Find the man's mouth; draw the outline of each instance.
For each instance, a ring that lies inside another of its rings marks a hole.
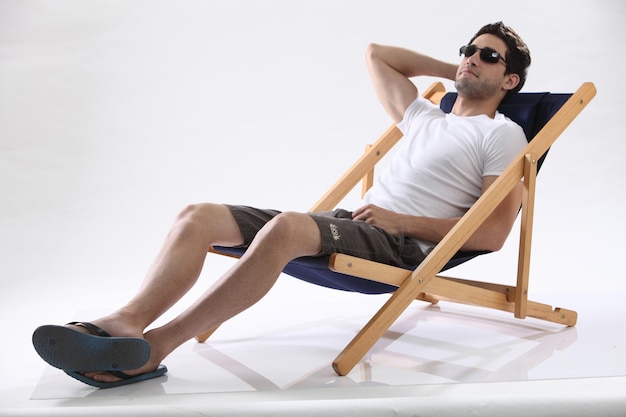
[[[465,68],[460,71],[460,75],[467,74],[475,76],[477,78],[478,78],[478,74],[474,73],[471,69],[467,68]]]

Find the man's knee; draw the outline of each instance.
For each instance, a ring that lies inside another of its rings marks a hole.
[[[216,245],[227,246],[235,246],[243,244],[243,237],[237,221],[227,206],[220,204],[204,203],[190,205],[184,208],[179,214],[172,229],[172,233],[177,233],[182,236],[196,237],[210,246]]]
[[[229,209],[225,205],[208,203],[202,203],[200,204],[193,204],[186,207],[179,213],[174,225],[173,230],[182,233],[191,233],[195,234],[200,233],[213,244],[228,245],[237,245],[242,244],[242,236],[236,221]]]
[[[274,244],[288,249],[299,250],[304,248],[309,252],[312,248],[316,250],[319,245],[319,230],[316,224],[310,216],[304,213],[292,212],[284,212],[279,214],[267,223],[265,227],[260,231],[258,237],[269,240]]]
[[[268,225],[279,233],[290,235],[298,230],[307,216],[301,213],[287,211],[281,213],[276,216],[270,221]]]
[[[206,224],[207,220],[213,217],[215,217],[214,214],[217,208],[217,205],[209,203],[202,203],[200,204],[191,204],[187,206],[179,213],[177,217],[176,222],[180,224]]]

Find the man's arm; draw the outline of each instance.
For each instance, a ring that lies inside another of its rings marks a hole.
[[[400,234],[420,240],[438,244],[461,218],[429,218],[400,214],[369,204],[353,212],[353,218],[381,228],[392,234]],[[478,250],[496,251],[502,248],[510,232],[518,213],[522,197],[522,183],[520,182],[460,249],[469,251]],[[483,178],[482,193],[496,180],[498,176],[488,176]]]
[[[367,47],[366,59],[367,65],[374,88],[379,100],[387,112],[396,123],[401,121],[408,106],[417,98],[418,90],[409,78],[417,76],[434,76],[454,80],[458,66],[440,61],[413,51],[396,47],[371,44]]]

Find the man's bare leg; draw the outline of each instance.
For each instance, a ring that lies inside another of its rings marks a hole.
[[[162,327],[149,331],[145,336],[152,346],[152,354],[148,363],[140,369],[126,372],[130,374],[155,370],[159,363],[177,347],[201,332],[217,326],[248,308],[262,298],[274,284],[286,264],[296,257],[318,254],[321,248],[320,234],[317,225],[308,215],[296,213],[283,213],[271,221],[261,230],[244,256],[211,288],[195,303],[180,315]],[[194,279],[188,278],[182,283],[173,284],[167,279],[158,278],[171,267],[157,262],[151,271],[160,271],[153,277],[149,277],[136,297],[126,306],[118,312],[109,317],[133,317],[133,322],[145,327],[169,307],[187,291],[196,280],[202,265],[203,258],[195,268],[190,268],[194,273]],[[118,380],[108,373],[87,373],[88,377],[104,382]],[[208,244],[239,244],[241,239],[239,230],[235,223],[238,236],[229,236],[230,240],[212,241]],[[171,252],[177,252],[180,248],[168,248],[167,242],[165,248],[165,257],[169,257]],[[227,228],[232,216],[226,208],[230,217],[229,221],[222,221]],[[173,291],[167,297],[163,296],[162,291]],[[208,247],[205,243],[203,247],[205,253]],[[191,251],[191,247],[181,244]]]
[[[96,325],[115,336],[142,337],[145,329],[181,298],[193,285],[200,275],[209,246],[214,244],[237,245],[242,244],[242,237],[238,226],[228,208],[222,205],[210,204],[191,205],[179,214],[168,234],[161,249],[138,292],[126,305],[107,316],[91,321]],[[86,331],[83,327],[76,327],[77,330]]]

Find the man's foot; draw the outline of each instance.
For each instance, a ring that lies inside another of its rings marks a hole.
[[[165,355],[159,356],[159,344],[154,336],[154,332],[148,332],[145,336],[147,341],[152,346],[150,358],[146,364],[139,368],[122,372],[120,371],[106,371],[78,372],[64,371],[70,376],[86,384],[100,388],[111,388],[130,384],[158,377],[163,375],[168,371],[165,365],[159,363]]]
[[[75,322],[65,326],[56,326],[50,325],[38,327],[33,335],[33,345],[41,357],[52,366],[72,372],[107,371],[115,371],[139,369],[147,363],[150,358],[151,346],[144,338],[132,337],[114,337],[96,325],[89,323],[79,323]]]

